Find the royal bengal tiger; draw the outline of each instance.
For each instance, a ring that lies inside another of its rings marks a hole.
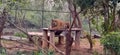
[[[66,22],[59,19],[52,19],[51,25],[51,29],[56,30],[62,29],[66,29],[69,28],[70,24],[69,26],[69,22]]]
[[[55,30],[55,35],[58,36],[59,36],[59,41],[58,39],[59,44],[62,44],[64,41],[64,37],[60,35],[63,31],[59,29],[68,29],[70,26],[69,22],[66,22],[62,20],[58,19],[52,19],[51,22],[51,29]]]

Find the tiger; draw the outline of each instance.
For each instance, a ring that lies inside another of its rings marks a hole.
[[[60,34],[64,31],[59,29],[68,29],[70,26],[69,22],[66,22],[62,20],[58,19],[52,19],[51,24],[51,29],[54,30],[55,30],[55,35],[59,37],[58,43],[61,44],[65,41],[63,41],[64,39],[64,37],[60,35]]]
[[[69,28],[70,25],[69,22],[66,22],[59,19],[52,19],[51,25],[51,29],[56,30],[62,29],[66,29]]]

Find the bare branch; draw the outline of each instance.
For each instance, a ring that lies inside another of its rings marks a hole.
[[[42,38],[43,37],[40,37],[41,39],[46,41],[53,46],[56,50],[58,52],[63,55],[65,55],[65,53],[58,49],[54,44],[47,40]]]
[[[20,28],[16,26],[16,25],[7,19],[7,23],[8,22],[18,29],[19,30],[25,34],[26,34],[30,42],[34,43],[33,39],[32,41],[32,36],[30,35],[26,32]]]

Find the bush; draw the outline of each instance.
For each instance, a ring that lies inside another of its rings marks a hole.
[[[14,36],[23,37],[27,38],[27,35],[23,33],[19,32],[17,33],[15,33]]]
[[[2,47],[0,47],[0,55],[6,55],[6,49]]]
[[[41,51],[37,51],[33,52],[33,55],[55,55],[54,52],[55,51],[49,51],[51,50],[45,51],[39,50]]]
[[[112,54],[116,55],[120,55],[119,51],[120,53],[120,32],[111,32],[109,33],[105,35],[103,35],[105,36],[101,38],[101,43],[103,44],[105,52],[105,54],[108,49],[109,53],[111,53],[111,55],[114,55]]]

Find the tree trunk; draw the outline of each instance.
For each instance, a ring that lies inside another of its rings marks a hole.
[[[91,33],[92,31],[90,20],[89,18],[90,16],[88,17],[88,21],[90,33],[86,36],[89,42],[90,46],[90,50],[94,49],[93,48],[92,37]]]
[[[73,39],[70,34],[71,33],[67,32],[66,37],[66,55],[70,55],[72,43],[73,43]]]
[[[111,31],[116,31],[117,28],[115,27],[118,25],[115,24],[116,16],[115,18],[116,9],[116,5],[114,5],[113,10],[113,19],[111,25]]]
[[[118,29],[120,29],[120,21],[119,23],[120,19],[120,9],[118,12],[117,24]]]
[[[107,1],[105,1],[102,6],[103,6],[104,12],[103,10],[104,14],[103,13],[104,21],[104,26],[103,24],[104,32],[105,34],[109,32],[110,31],[108,27],[109,27],[110,23],[109,22],[109,8],[107,3],[109,2]]]
[[[73,38],[71,36],[71,29],[73,26],[74,24],[75,27],[82,28],[81,22],[79,18],[78,13],[76,9],[76,6],[73,2],[73,0],[67,0],[68,4],[69,4],[68,7],[72,15],[73,20],[71,26],[69,27],[69,31],[67,31],[66,38],[66,55],[70,55],[72,43],[73,43]]]
[[[7,13],[5,9],[4,8],[3,12],[0,17],[0,40],[1,38],[2,32],[4,28],[5,23],[7,18]],[[1,43],[1,39],[0,42],[0,48],[2,46]]]

